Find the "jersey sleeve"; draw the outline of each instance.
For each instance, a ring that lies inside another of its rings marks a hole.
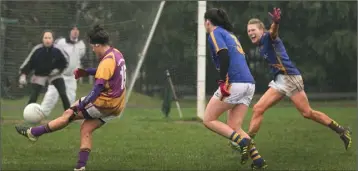
[[[20,74],[26,74],[26,75],[30,73],[33,68],[33,62],[32,62],[35,55],[35,52],[42,47],[42,44],[38,44],[40,45],[36,45],[31,51],[28,55],[27,57],[20,67]]]
[[[112,58],[107,58],[101,61],[97,69],[96,73],[95,78],[99,80],[107,81],[113,76],[115,69],[115,65],[116,65],[115,61],[112,56]]]
[[[270,33],[268,32],[264,32],[264,33],[261,38],[261,42],[266,42],[266,41],[271,39]]]
[[[214,30],[214,31],[210,33],[209,38],[209,43],[212,45],[210,46],[216,54],[221,50],[224,49],[228,49],[225,42],[223,37],[219,31]]]

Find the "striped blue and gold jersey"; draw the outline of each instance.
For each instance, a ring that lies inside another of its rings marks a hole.
[[[270,66],[271,72],[275,75],[279,74],[290,75],[300,75],[299,71],[296,67],[291,61],[287,53],[282,41],[278,36],[274,41],[271,37],[269,32],[265,32],[261,38],[259,46],[260,55],[265,58],[265,59],[268,63]]]
[[[245,58],[245,54],[239,41],[236,36],[221,27],[218,27],[210,33],[208,38],[210,50],[212,54],[212,60],[218,71],[220,68],[220,59],[217,53],[223,49],[228,49],[228,54],[230,58],[228,72],[228,77],[226,81],[230,83],[236,83],[240,82],[249,83],[253,83],[255,82],[253,77],[248,66]]]

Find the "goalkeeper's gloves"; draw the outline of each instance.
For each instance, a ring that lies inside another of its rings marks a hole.
[[[73,74],[75,75],[75,79],[78,79],[82,77],[88,76],[88,74],[86,70],[81,68],[78,68],[74,70]]]
[[[227,83],[223,80],[219,80],[218,82],[221,93],[223,97],[231,96],[230,95],[230,93],[227,88],[228,88],[228,85],[225,84]]]
[[[269,14],[274,23],[279,24],[281,17],[281,12],[280,8],[274,8],[272,13],[269,12],[268,14]]]
[[[27,84],[26,75],[24,74],[22,74],[19,79],[19,83],[21,88],[25,85]]]

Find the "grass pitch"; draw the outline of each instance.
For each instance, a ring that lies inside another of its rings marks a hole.
[[[169,119],[163,117],[160,110],[161,101],[156,99],[134,94],[129,103],[124,115],[121,119],[114,120],[94,132],[93,148],[87,166],[87,170],[240,170],[249,169],[249,163],[245,165],[239,165],[239,154],[233,152],[227,145],[228,140],[210,131],[198,122],[180,121],[174,107]],[[299,115],[295,108],[283,104],[270,109],[265,115],[264,122],[256,139],[257,146],[261,154],[267,161],[269,166],[268,170],[356,170],[356,133],[354,132],[353,139],[354,143],[349,152],[345,151],[342,143],[338,136],[329,129],[313,122],[305,119]],[[2,170],[72,170],[76,164],[79,145],[79,133],[80,123],[73,123],[62,131],[42,136],[36,143],[32,143],[16,133],[14,126],[22,122],[22,110],[27,99],[13,101],[2,100],[1,113],[2,119],[1,130]],[[354,102],[331,102],[327,103],[314,103],[313,107],[326,113],[344,126],[350,126],[353,131],[357,129],[357,110]],[[182,102],[184,116],[187,121],[194,117],[196,112],[195,104],[188,102]],[[61,101],[48,119],[54,118],[62,113]],[[247,129],[249,120],[251,116],[250,110],[243,127]],[[87,91],[81,91],[79,95],[86,95]],[[225,115],[220,119],[225,120]]]

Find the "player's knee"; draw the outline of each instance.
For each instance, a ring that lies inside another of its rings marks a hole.
[[[255,104],[253,108],[253,116],[255,117],[263,115],[264,111],[265,111],[265,107],[261,105]]]
[[[87,127],[81,127],[80,132],[82,140],[83,139],[87,139],[85,140],[90,139],[91,136],[94,130],[95,129],[91,129]]]
[[[64,111],[62,116],[66,117],[70,117],[73,113],[73,111],[71,110],[68,110]]]
[[[61,118],[61,120],[65,121],[63,122],[68,122],[70,117],[73,115],[73,111],[69,110],[68,110],[64,111],[64,112],[60,118]]]
[[[313,113],[312,109],[306,109],[308,110],[301,111],[301,115],[305,118],[307,119],[311,119],[313,115]]]
[[[211,125],[212,120],[204,117],[203,121],[202,122],[205,127],[209,127],[210,123]]]

